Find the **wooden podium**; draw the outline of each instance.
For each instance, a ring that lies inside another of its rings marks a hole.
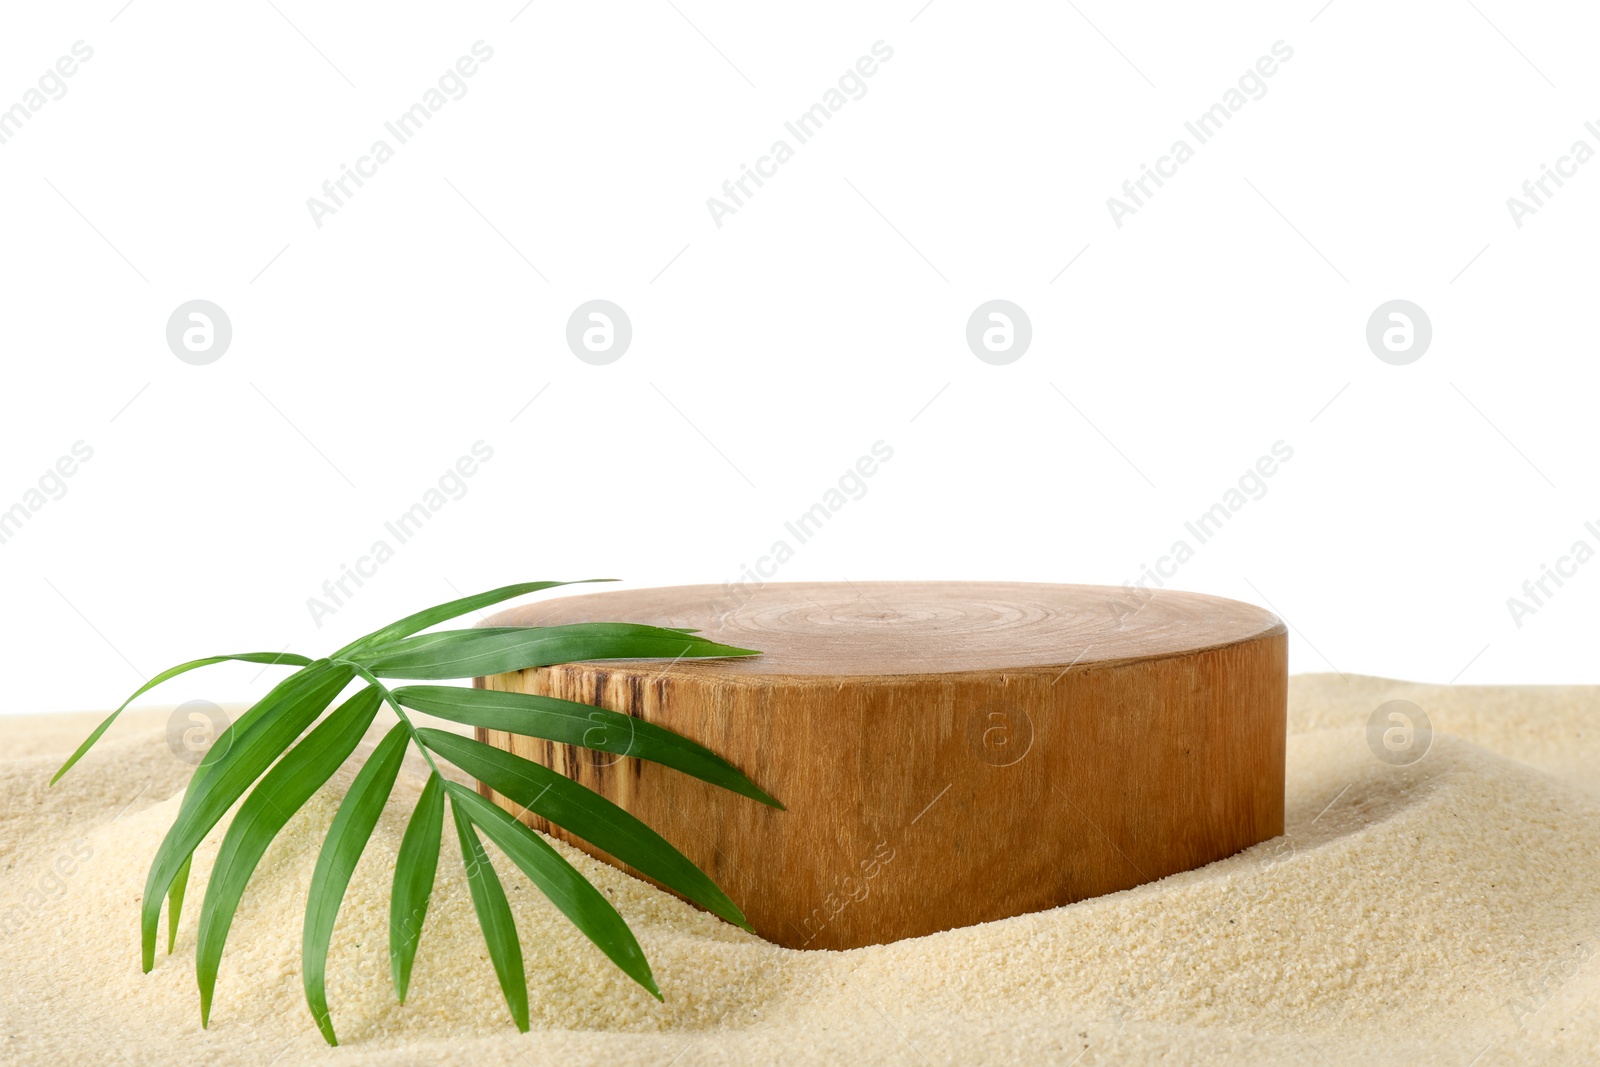
[[[668,727],[720,753],[788,808],[781,812],[655,764],[489,730],[478,737],[579,780],[653,826],[723,887],[763,938],[788,947],[837,949],[882,943],[1058,906],[1199,867],[1283,832],[1286,717],[1286,630],[1274,614],[1243,603],[1190,593],[1042,583],[773,583],[731,598],[720,586],[688,586],[561,597],[502,612],[485,625],[539,625],[608,620],[698,629],[707,638],[764,652],[747,659],[573,663],[481,679],[479,685],[586,702]],[[526,822],[608,859],[535,815]]]

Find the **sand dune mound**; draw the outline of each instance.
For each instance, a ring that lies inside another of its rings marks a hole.
[[[650,956],[667,1001],[659,1005],[625,979],[508,865],[502,867],[527,958],[534,1033],[519,1036],[508,1022],[449,836],[406,1007],[397,1006],[387,980],[388,875],[421,774],[409,767],[350,887],[330,961],[330,999],[343,1047],[325,1049],[302,1001],[298,964],[301,914],[318,847],[349,777],[340,777],[292,821],[263,863],[229,936],[210,1030],[200,1030],[193,968],[194,926],[215,840],[200,851],[176,953],[139,974],[137,914],[146,866],[173,815],[189,769],[170,756],[155,718],[136,719],[53,791],[42,786],[78,737],[77,724],[31,723],[22,755],[0,759],[0,911],[5,927],[5,1060],[328,1062],[747,1062],[1046,1063],[1213,1062],[1593,1063],[1600,1039],[1600,799],[1588,780],[1597,754],[1582,736],[1600,705],[1594,689],[1453,691],[1370,679],[1296,678],[1292,690],[1287,834],[1200,870],[1057,910],[845,953],[781,950],[558,844],[615,901]],[[1406,768],[1382,763],[1369,751],[1364,726],[1373,706],[1399,695],[1427,707],[1438,731],[1426,756]]]

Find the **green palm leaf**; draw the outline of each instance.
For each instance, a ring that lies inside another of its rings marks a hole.
[[[408,992],[411,970],[435,879],[441,839],[444,809],[443,780],[436,772],[429,776],[412,815],[396,858],[394,883],[391,894],[390,935],[391,974],[398,1000],[403,1004]]]
[[[737,657],[759,654],[752,650],[718,644],[681,631],[628,623],[580,623],[561,626],[440,631],[366,649],[355,659],[378,676],[438,680],[500,674],[559,663],[606,659]]]
[[[356,865],[369,840],[397,778],[410,737],[405,724],[397,723],[384,737],[358,773],[338,809],[319,856],[308,895],[302,943],[303,984],[312,1016],[329,1045],[337,1045],[326,998],[326,959],[338,912]]]
[[[641,820],[586,787],[546,767],[475,740],[424,727],[416,732],[425,746],[512,801],[567,830],[733,924],[750,929],[742,912],[708,876]]]
[[[284,825],[350,756],[372,722],[381,702],[381,693],[370,687],[358,691],[279,760],[261,779],[237,812],[225,834],[202,905],[196,955],[197,978],[200,990],[202,1027],[208,1025],[214,988],[226,938],[241,896],[262,855]]]
[[[519,939],[503,888],[469,819],[459,806],[452,802],[451,808],[459,840],[471,896],[495,971],[514,1022],[521,1033],[529,1030],[529,1013],[525,974]]]
[[[411,686],[395,689],[392,696],[404,706],[466,725],[534,737],[658,763],[781,810],[783,806],[751,782],[743,773],[713,752],[669,730],[630,716],[584,704],[545,696],[452,686]]]
[[[448,760],[500,793],[713,912],[748,929],[743,914],[713,881],[656,832],[608,800],[547,768],[473,740],[413,726],[407,708],[460,722],[652,761],[777,808],[782,807],[721,756],[668,730],[612,711],[552,698],[445,686],[386,687],[382,678],[434,680],[490,675],[585,660],[745,656],[758,653],[699,638],[692,629],[598,622],[546,627],[499,627],[421,633],[427,628],[505,599],[570,583],[532,582],[504,587],[429,608],[375,631],[320,661],[289,653],[247,653],[192,660],[155,675],[97,727],[51,779],[52,784],[76,764],[134,699],[181,673],[229,660],[298,667],[225,730],[195,769],[173,822],[151,862],[140,910],[142,968],[151,971],[163,900],[166,904],[169,953],[173,950],[195,849],[241,797],[245,798],[227,829],[202,903],[196,964],[203,1026],[208,1023],[221,956],[238,903],[271,842],[291,818],[351,755],[384,703],[399,719],[363,765],[338,808],[313,871],[302,936],[303,986],[313,1019],[329,1045],[337,1044],[325,993],[328,952],[344,893],[384,809],[409,746],[414,744],[432,769],[399,847],[391,896],[391,972],[403,1003],[437,870],[447,796],[458,835],[474,907],[512,1019],[521,1031],[530,1026],[522,950],[502,885],[477,834],[480,829],[617,967],[657,997],[661,995],[638,941],[606,897],[540,835],[470,789],[442,778],[433,756]],[[364,687],[318,724],[340,693],[357,679]]]

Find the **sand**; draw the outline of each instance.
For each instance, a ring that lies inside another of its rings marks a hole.
[[[792,951],[772,946],[559,845],[617,904],[650,956],[667,1001],[659,1005],[627,981],[508,865],[501,865],[528,961],[534,1031],[522,1036],[511,1026],[483,948],[450,835],[405,1007],[396,1005],[387,981],[387,874],[407,810],[393,800],[351,885],[330,958],[330,997],[342,1047],[329,1050],[313,1028],[301,994],[297,955],[303,900],[318,846],[349,776],[339,777],[283,832],[246,895],[227,946],[210,1030],[200,1029],[192,960],[198,903],[216,840],[201,850],[176,953],[139,974],[138,909],[146,866],[173,814],[188,770],[166,747],[162,712],[132,714],[61,785],[46,791],[47,778],[96,717],[45,716],[5,720],[0,750],[0,1062],[456,1064],[1045,1063],[1591,1064],[1600,1056],[1600,687],[1430,687],[1370,678],[1315,675],[1291,680],[1287,834],[1201,870],[1051,911],[845,953]],[[1427,709],[1436,732],[1428,754],[1406,768],[1376,760],[1363,730],[1373,708],[1397,697]],[[407,766],[396,798],[415,796],[421,774]]]

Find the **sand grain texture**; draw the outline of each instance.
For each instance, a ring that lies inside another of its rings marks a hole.
[[[0,752],[0,1062],[457,1064],[1062,1063],[1597,1063],[1600,1052],[1600,687],[1433,687],[1361,677],[1303,676],[1291,680],[1287,834],[1197,871],[1051,911],[851,952],[799,952],[769,945],[562,845],[557,845],[614,900],[648,952],[667,1001],[659,1005],[624,978],[504,861],[499,866],[523,938],[534,1030],[521,1036],[511,1027],[483,947],[450,833],[413,976],[410,1003],[397,1006],[387,980],[388,873],[422,774],[409,764],[345,899],[330,961],[330,999],[342,1047],[323,1047],[302,999],[298,963],[303,900],[320,842],[350,776],[345,771],[288,826],[259,869],[229,936],[210,1030],[200,1030],[193,968],[194,927],[218,833],[199,852],[176,953],[139,974],[138,909],[147,864],[173,816],[189,769],[166,749],[161,713],[131,715],[62,783],[47,791],[46,780],[94,720],[75,716],[5,720]],[[1368,750],[1363,728],[1373,707],[1399,697],[1427,709],[1437,732],[1429,754],[1409,768],[1384,765]]]

